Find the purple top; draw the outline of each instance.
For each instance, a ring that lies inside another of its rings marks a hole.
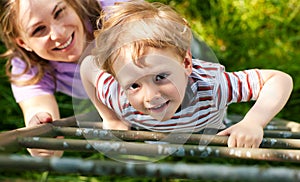
[[[105,7],[113,5],[115,2],[122,2],[126,0],[98,0],[100,3],[102,8],[106,8]]]
[[[56,85],[55,85],[54,79],[50,73],[45,73],[44,77],[37,84],[24,86],[17,86],[12,83],[12,90],[15,98],[17,102],[36,96],[41,95],[48,94],[52,94],[55,92],[62,92],[71,96],[78,98],[87,98],[87,94],[86,94],[79,75],[79,68],[77,68],[79,65],[75,63],[71,63],[50,61],[49,63],[54,70],[54,75],[56,78]],[[21,73],[25,68],[25,63],[19,58],[15,57],[12,61],[12,73],[14,74]],[[33,77],[37,73],[37,69],[38,68],[34,67],[25,74],[20,77],[19,80],[27,80]]]
[[[12,89],[16,102],[19,102],[36,96],[48,94],[53,94],[56,92],[61,92],[74,97],[78,98],[83,99],[88,97],[86,93],[82,84],[79,72],[79,65],[76,63],[59,62],[55,61],[49,61],[51,66],[54,68],[54,75],[56,78],[56,85],[52,77],[49,73],[45,73],[45,76],[41,80],[41,81],[34,85],[21,86],[17,86],[13,84],[11,85]],[[12,59],[12,74],[16,74],[21,73],[25,68],[25,64],[22,59],[16,57]],[[20,77],[19,80],[27,80],[33,77],[37,72],[37,68],[33,67],[25,74]],[[100,2],[102,8],[105,8],[107,6],[112,5],[116,2],[123,2],[128,0],[96,0]]]

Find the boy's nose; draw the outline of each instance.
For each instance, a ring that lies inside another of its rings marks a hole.
[[[156,85],[154,84],[150,84],[148,85],[143,89],[145,89],[144,93],[145,91],[145,101],[149,103],[152,103],[159,98],[160,98],[161,94],[160,95],[159,87]]]

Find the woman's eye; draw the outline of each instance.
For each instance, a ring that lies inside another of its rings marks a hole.
[[[32,36],[34,36],[46,29],[46,27],[44,26],[40,26],[35,29],[34,30],[32,33]]]
[[[54,20],[55,19],[61,15],[62,13],[66,8],[64,7],[59,9],[55,12],[54,16]]]
[[[165,73],[160,74],[156,75],[155,80],[155,81],[159,81],[167,78],[169,75]]]

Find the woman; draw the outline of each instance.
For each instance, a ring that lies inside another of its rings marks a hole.
[[[55,0],[51,1],[43,0],[7,0],[1,2],[1,13],[0,18],[1,38],[8,50],[1,56],[7,58],[6,71],[12,85],[12,90],[15,98],[23,112],[26,127],[53,121],[60,118],[58,105],[55,96],[55,92],[61,92],[79,98],[87,98],[86,94],[82,86],[80,78],[74,76],[78,61],[87,45],[93,38],[93,30],[96,29],[96,20],[100,13],[102,7],[113,4],[116,1],[103,1],[98,2],[94,0]],[[49,151],[43,150],[28,150],[32,156],[41,156],[45,157],[63,154],[60,152]]]

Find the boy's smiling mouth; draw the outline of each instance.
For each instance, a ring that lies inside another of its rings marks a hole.
[[[168,105],[170,101],[169,100],[164,103],[151,107],[147,108],[150,112],[155,112],[155,113],[164,111]]]

